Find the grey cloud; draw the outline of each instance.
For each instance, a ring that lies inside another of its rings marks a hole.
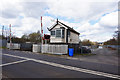
[[[101,29],[107,32],[114,32],[117,28],[118,25],[114,26],[110,25],[105,24],[107,25],[103,24],[100,24],[101,27],[102,25]]]
[[[47,4],[44,2],[24,2],[26,3],[21,3],[21,5],[23,8],[23,12],[27,17],[31,17],[38,18],[45,13],[45,9],[47,8]]]
[[[15,18],[21,15],[22,12],[26,17],[32,17],[37,18],[44,14],[45,12],[45,8],[46,10],[47,6],[46,2],[21,2],[17,5],[13,5],[13,4],[6,7],[7,6],[3,6],[3,8],[1,12],[2,12],[2,15],[1,16],[5,18]],[[22,9],[19,9],[20,8]]]
[[[19,16],[20,11],[13,7],[8,7],[10,8],[4,9],[2,11],[2,15],[1,16],[5,18],[15,18]]]
[[[56,16],[60,16],[64,17],[63,16],[67,18],[69,17],[71,19],[82,21],[88,21],[93,20],[97,19],[96,20],[103,15],[103,14],[108,13],[117,9],[118,5],[117,7],[117,2],[84,2],[82,3],[78,1],[78,3],[76,0],[76,2],[74,1],[76,5],[75,7],[74,3],[73,5],[71,1],[71,3],[70,4],[68,0],[68,3],[67,0],[65,0],[63,4],[62,5],[62,0],[61,1],[61,3],[57,2],[59,3],[56,2],[51,4],[51,5],[49,4],[47,5],[50,5],[48,11],[49,14],[52,14]],[[56,4],[58,5],[53,5]]]

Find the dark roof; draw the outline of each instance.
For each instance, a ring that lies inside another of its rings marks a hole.
[[[72,28],[59,21],[57,20],[55,25],[51,28],[50,29],[48,28],[49,31],[51,31],[54,27],[60,23],[61,24],[68,28],[69,30],[75,33],[80,34],[80,33],[76,31]]]

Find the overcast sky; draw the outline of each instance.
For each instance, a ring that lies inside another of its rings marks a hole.
[[[12,34],[15,36],[20,37],[24,34],[28,34],[34,32],[36,32],[41,29],[40,24],[40,16],[43,16],[43,27],[44,33],[49,34],[49,30],[48,32],[47,27],[49,28],[50,27],[54,24],[57,18],[62,22],[69,26],[74,28],[74,29],[80,33],[80,38],[81,40],[85,39],[89,39],[92,41],[96,41],[100,42],[108,40],[113,37],[114,31],[116,31],[118,27],[118,0],[108,0],[104,1],[100,0],[85,0],[84,2],[81,0],[39,0],[19,0],[2,0],[0,4],[0,31],[2,30],[2,26],[4,25],[7,32],[9,29],[9,24],[13,25],[12,26]]]

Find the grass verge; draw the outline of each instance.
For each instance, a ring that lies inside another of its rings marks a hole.
[[[0,49],[8,49],[5,47],[0,47]]]

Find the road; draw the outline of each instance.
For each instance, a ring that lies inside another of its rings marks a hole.
[[[77,60],[68,59],[52,56],[51,56],[44,54],[36,54],[31,52],[17,51],[13,50],[9,50],[5,49],[7,50],[2,50],[2,65],[1,64],[0,66],[2,66],[2,73],[4,79],[4,77],[11,78],[100,78],[116,79],[120,79],[120,77],[118,73],[118,66],[113,65],[103,64],[98,63],[88,62]]]

